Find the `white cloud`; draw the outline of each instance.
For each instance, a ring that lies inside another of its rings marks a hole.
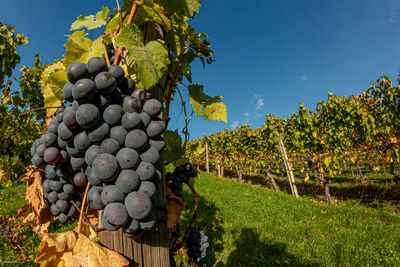
[[[395,23],[397,21],[398,17],[398,1],[396,0],[395,1],[391,1],[389,16],[389,22],[391,23]]]
[[[231,124],[231,128],[234,129],[235,129],[239,126],[239,122],[240,121],[236,120],[232,122],[234,123]]]
[[[246,112],[243,114],[243,116],[248,117],[250,116],[250,114]]]
[[[306,75],[302,75],[301,77],[300,75],[300,79],[304,81],[305,79],[306,81],[307,77]]]
[[[253,96],[256,98],[256,102],[255,109],[256,111],[262,109],[264,106],[264,100],[262,96],[257,94]]]

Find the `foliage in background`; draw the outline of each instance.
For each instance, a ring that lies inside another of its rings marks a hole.
[[[3,184],[17,178],[23,173],[25,168],[30,162],[30,148],[31,144],[40,134],[43,128],[45,115],[45,111],[40,111],[33,113],[23,113],[28,109],[33,109],[43,107],[43,98],[40,90],[41,86],[41,77],[44,67],[41,63],[39,54],[36,55],[33,67],[29,67],[23,66],[19,80],[19,90],[11,90],[12,78],[16,66],[20,61],[20,57],[17,51],[17,47],[28,44],[28,38],[21,33],[17,33],[14,27],[0,23],[0,93],[1,97],[0,102],[0,178]]]

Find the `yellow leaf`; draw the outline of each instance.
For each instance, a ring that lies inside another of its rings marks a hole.
[[[397,143],[397,138],[395,137],[391,137],[390,140],[391,143]]]
[[[306,175],[304,179],[305,183],[306,182],[310,179],[309,174],[306,174]]]
[[[331,157],[327,157],[324,159],[324,163],[327,168],[330,164],[332,160],[332,158]]]
[[[172,193],[170,189],[168,187],[166,188],[167,192],[167,199],[168,197],[167,206],[167,211],[168,209],[167,218],[167,228],[171,229],[175,227],[176,224],[180,221],[181,211],[185,209],[185,204],[183,200]]]
[[[351,162],[355,164],[357,159],[356,157],[352,157],[351,159],[350,157]]]
[[[317,132],[314,131],[312,135],[314,138],[317,138]]]
[[[38,254],[35,260],[36,263],[40,263],[41,267],[50,267],[57,266],[76,267],[74,266],[86,267],[97,266],[95,267],[123,266],[121,267],[129,266],[129,261],[119,254],[98,244],[93,242],[84,235],[75,231],[68,231],[70,232],[50,234],[47,233],[39,235],[41,242],[37,250]]]

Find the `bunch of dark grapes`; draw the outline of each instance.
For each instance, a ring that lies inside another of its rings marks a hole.
[[[186,242],[187,250],[188,257],[193,259],[197,261],[198,262],[203,258],[206,256],[206,250],[209,245],[208,240],[208,236],[205,235],[203,231],[198,228],[192,228],[191,232],[190,233]]]
[[[40,167],[45,169],[45,178],[42,185],[43,186],[44,198],[48,200],[51,212],[54,216],[58,216],[60,222],[64,223],[71,219],[75,219],[77,215],[77,210],[75,206],[70,203],[72,199],[78,207],[80,207],[79,194],[83,192],[84,187],[86,184],[86,179],[81,181],[75,181],[75,177],[80,171],[76,165],[72,165],[71,157],[67,151],[67,143],[60,138],[58,134],[58,126],[63,123],[64,113],[64,108],[59,108],[50,122],[46,133],[42,135],[39,139],[35,140],[31,148],[32,162],[35,166]]]
[[[283,165],[281,163],[280,168],[280,175],[281,177],[285,177],[286,175],[286,173]]]
[[[305,172],[304,174],[303,172],[299,174],[299,178],[303,183],[305,178],[306,177]]]
[[[369,164],[369,170],[371,173],[374,172],[374,168],[375,168],[373,164],[371,164],[373,163]]]
[[[196,171],[193,167],[191,163],[184,163],[186,164],[176,167],[173,173],[167,173],[166,175],[166,179],[169,188],[173,194],[183,199],[184,199],[182,193],[182,184],[188,182],[190,178],[196,177],[197,176],[197,172]]]
[[[70,206],[68,200],[75,196],[57,195],[57,199],[54,203],[54,193],[50,198],[50,190],[60,193],[70,189],[74,192],[84,188],[89,180],[91,186],[87,195],[87,201],[90,207],[96,210],[103,210],[101,218],[102,225],[108,230],[114,231],[123,226],[126,235],[135,237],[152,228],[157,220],[152,210],[156,207],[156,186],[162,175],[154,168],[159,159],[159,152],[165,148],[165,141],[161,136],[166,127],[164,121],[158,118],[162,110],[162,104],[157,99],[150,99],[150,95],[141,89],[135,89],[135,82],[130,78],[125,76],[124,70],[118,65],[107,66],[105,59],[100,57],[93,57],[86,63],[72,63],[67,70],[68,83],[63,86],[63,96],[70,104],[63,110],[58,112],[48,127],[48,132],[33,144],[33,164],[40,167],[46,167],[46,177],[61,183],[51,182],[45,196],[55,206],[53,215],[59,215],[68,211],[63,205]],[[52,151],[40,157],[38,143],[42,140]],[[61,200],[61,204],[56,204]]]

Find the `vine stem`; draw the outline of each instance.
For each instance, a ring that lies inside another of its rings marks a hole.
[[[188,126],[189,122],[188,120],[186,108],[186,104],[180,91],[178,87],[177,86],[177,91],[181,99],[182,103],[182,105],[185,117],[185,126],[182,130],[182,132],[185,136],[184,146],[183,146],[185,151],[186,150],[186,146],[188,139],[188,134],[189,136],[188,130]]]
[[[24,115],[29,113],[32,112],[40,110],[48,109],[57,108],[65,108],[68,106],[48,106],[50,107],[45,107],[37,108],[27,111],[24,112],[20,115]]]
[[[135,1],[132,6],[129,17],[127,23],[128,25],[132,23],[138,7],[139,6],[144,4],[145,0],[141,0],[140,2]],[[113,64],[118,66],[121,60],[121,56],[123,53],[123,47],[117,47],[117,49],[115,51]],[[114,36],[116,35],[114,31]]]
[[[103,50],[105,57],[108,68],[110,65],[110,61],[107,50],[106,46],[103,40],[102,44]]]
[[[186,241],[190,234],[190,233],[196,222],[198,213],[198,203],[199,205],[198,195],[194,188],[190,183],[186,183],[191,190],[193,194],[195,201],[194,214],[193,212],[192,220],[188,228],[187,229],[183,238],[172,250],[172,254],[175,254],[183,245]]]
[[[168,124],[170,120],[169,115],[170,103],[172,94],[172,90],[176,85],[176,81],[178,73],[179,70],[182,64],[184,58],[186,54],[186,53],[187,52],[183,53],[180,59],[176,71],[175,69],[175,73],[171,76],[172,73],[170,73],[170,84],[166,101],[166,116],[167,118],[165,122],[166,124],[166,129],[168,126]]]
[[[81,233],[82,223],[84,210],[86,202],[87,196],[88,191],[90,186],[90,182],[88,182],[85,190],[84,196],[82,202],[80,214],[79,218],[78,229],[77,228],[78,233]]]

